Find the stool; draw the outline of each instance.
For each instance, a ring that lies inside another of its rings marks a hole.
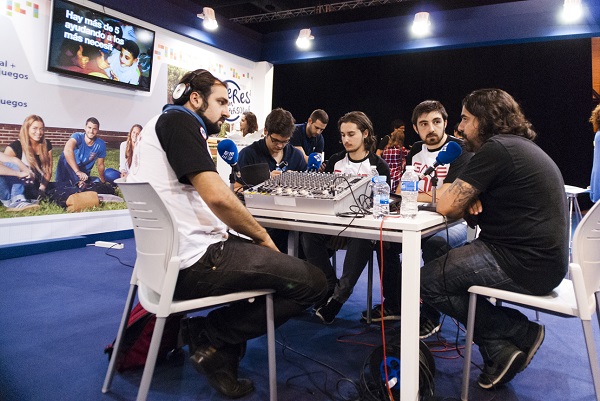
[[[564,185],[566,195],[567,195],[569,215],[569,261],[572,261],[572,242],[573,230],[582,219],[582,214],[578,202],[577,196],[582,193],[586,193],[590,190],[574,186],[568,185]],[[573,226],[573,214],[574,212],[577,220],[575,226]]]

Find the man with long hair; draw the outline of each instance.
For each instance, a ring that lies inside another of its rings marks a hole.
[[[338,238],[324,235],[304,233],[301,238],[307,260],[325,272],[328,283],[328,294],[314,305],[315,313],[324,324],[331,324],[352,292],[373,251],[373,246],[370,240],[355,238],[347,238],[347,250],[343,265],[343,271],[341,277],[337,279],[335,267],[330,264],[328,247],[335,250],[339,247]],[[388,166],[383,159],[375,154],[375,145],[376,139],[372,123],[365,113],[358,111],[354,111],[346,114],[339,119],[338,124],[341,140],[345,150],[335,154],[327,161],[324,171],[328,173],[349,174],[355,176],[370,176],[372,167],[376,167],[378,175],[386,177],[388,184],[390,179],[390,172]],[[401,250],[401,244],[395,243],[385,243],[384,250],[384,258],[386,266],[385,273],[390,265],[390,271],[395,272],[400,271],[399,260],[399,254]],[[390,309],[389,316],[399,318],[399,304],[390,300],[387,305]],[[391,297],[396,302],[399,297]]]
[[[466,324],[468,315],[469,287],[474,285],[487,286],[528,294],[546,295],[559,284],[567,272],[568,256],[567,210],[563,179],[558,168],[551,158],[533,142],[536,136],[517,102],[505,91],[498,89],[481,89],[468,94],[463,101],[460,127],[467,149],[476,152],[467,165],[440,198],[437,207],[438,212],[450,218],[463,218],[478,225],[481,231],[477,239],[461,247],[450,250],[448,254],[425,264],[421,271],[421,297],[424,303]],[[477,304],[477,317],[474,330],[474,342],[478,345],[485,364],[478,381],[480,387],[487,389],[509,382],[518,373],[525,369],[544,340],[544,326],[528,320],[526,316],[514,309],[497,306],[480,297]],[[438,324],[439,315],[433,316],[421,309],[421,325]]]

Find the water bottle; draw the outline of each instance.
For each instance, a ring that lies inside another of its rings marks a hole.
[[[389,214],[389,200],[390,188],[386,181],[386,176],[372,176],[373,188],[373,205],[372,212],[375,219],[382,219],[384,216]]]
[[[401,195],[402,197],[400,213],[401,217],[410,218],[414,218],[418,211],[418,201],[417,203],[419,179],[418,175],[414,170],[414,166],[407,166],[405,171],[401,179]]]

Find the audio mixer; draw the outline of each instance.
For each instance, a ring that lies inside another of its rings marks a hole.
[[[365,176],[356,176],[341,174],[287,171],[278,176],[265,181],[244,191],[245,205],[250,208],[266,209],[310,213],[333,215],[350,212],[350,206],[358,204],[359,195],[365,195],[371,177]]]

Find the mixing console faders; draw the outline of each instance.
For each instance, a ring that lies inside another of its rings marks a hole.
[[[371,177],[366,177],[336,174],[288,171],[278,176],[270,179],[245,191],[244,196],[247,207],[324,214],[335,214],[348,212],[351,206],[357,203],[358,197],[364,193]]]

